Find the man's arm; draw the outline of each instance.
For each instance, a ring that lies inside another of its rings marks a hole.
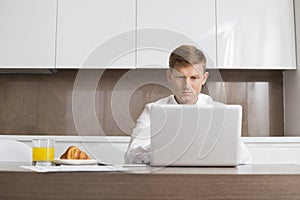
[[[246,146],[242,141],[241,143],[241,151],[240,160],[240,164],[251,164],[252,162],[252,158],[251,154]]]
[[[149,153],[150,145],[150,106],[148,103],[140,116],[137,121],[136,126],[133,130],[128,148],[124,158],[126,164],[138,163],[136,164],[144,163],[149,163],[150,161]]]

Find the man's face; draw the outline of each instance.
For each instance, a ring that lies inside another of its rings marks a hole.
[[[209,74],[206,71],[204,74],[203,64],[196,64],[198,65],[179,66],[175,66],[173,70],[171,69],[167,70],[167,77],[173,89],[175,95],[176,101],[180,104],[193,104],[197,103],[198,95],[201,91],[202,87],[202,85],[204,85]]]

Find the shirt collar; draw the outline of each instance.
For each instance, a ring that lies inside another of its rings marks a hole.
[[[206,101],[208,100],[206,97],[207,95],[201,93],[198,95],[198,99],[195,105],[205,105],[211,103]],[[169,99],[168,100],[168,104],[175,104],[179,105],[178,104],[176,100],[174,95],[170,95]]]

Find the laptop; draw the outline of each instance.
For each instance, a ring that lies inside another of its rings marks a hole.
[[[153,104],[151,108],[150,117],[151,123],[150,130],[151,134],[150,153],[150,165],[153,166],[235,166],[239,164],[240,158],[241,129],[242,121],[242,107],[239,105],[206,105],[202,106],[192,105],[161,105]]]

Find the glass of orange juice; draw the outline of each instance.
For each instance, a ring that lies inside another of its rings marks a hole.
[[[33,139],[32,142],[32,164],[35,166],[51,166],[53,165],[54,157],[54,149],[55,141],[52,139]]]

